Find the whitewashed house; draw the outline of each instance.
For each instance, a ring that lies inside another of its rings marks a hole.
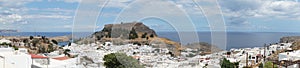
[[[300,50],[296,50],[298,51],[287,52],[281,53],[279,55],[279,59],[277,60],[281,61],[283,60],[294,61],[292,62],[300,60]],[[287,66],[287,68],[299,68],[299,64],[292,64],[294,65]]]
[[[281,53],[279,55],[279,61],[284,60],[294,60],[292,61],[300,60],[300,50],[296,50],[298,51],[287,52]]]
[[[2,44],[7,43],[7,44],[11,43],[11,41],[4,38],[0,40],[0,44]]]
[[[16,51],[12,48],[0,48],[0,68],[31,68],[31,56],[27,54],[23,53],[23,51]],[[23,50],[22,48],[21,50]]]

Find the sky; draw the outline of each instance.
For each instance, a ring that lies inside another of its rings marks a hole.
[[[102,29],[105,24],[128,22],[133,22],[137,21],[142,22],[156,31],[215,31],[211,28],[216,28],[212,22],[219,19],[221,22],[215,23],[225,27],[224,31],[243,32],[300,32],[299,28],[300,26],[300,3],[296,0],[81,0],[83,1],[77,0],[0,0],[0,29],[14,29],[23,32],[71,32],[75,22],[76,30],[81,31],[98,31]],[[222,18],[215,17],[210,15],[218,15]],[[220,13],[217,9],[220,9]]]

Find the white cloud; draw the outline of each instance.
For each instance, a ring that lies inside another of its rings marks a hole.
[[[80,2],[82,0],[63,0],[64,2],[71,3]]]
[[[195,30],[196,27],[195,26],[192,22],[194,22],[189,18],[188,14],[190,12],[186,12],[182,7],[186,7],[184,5],[180,6],[178,6],[182,4],[177,4],[173,1],[167,0],[161,0],[157,1],[147,0],[137,0],[132,3],[131,3],[125,8],[122,11],[118,17],[116,17],[116,21],[113,23],[124,22],[140,21],[147,20],[158,20],[162,21],[161,24],[163,23],[167,23],[167,25],[169,25],[175,28],[179,31],[183,31],[187,30],[191,31]],[[173,28],[169,28],[170,30]]]
[[[22,24],[28,24],[28,21],[21,21],[23,22],[19,22]]]
[[[72,25],[64,25],[63,28],[72,28]]]
[[[224,12],[225,12],[227,16],[237,16],[254,17],[269,17],[284,18],[289,19],[296,18],[300,17],[300,13],[299,15],[300,9],[300,3],[298,2],[290,1],[286,1],[268,0],[233,0],[227,1],[228,0],[224,1],[220,1],[221,7],[222,7]]]
[[[23,16],[19,13],[23,13],[25,10],[26,12],[25,8],[23,8],[24,5],[30,2],[38,1],[42,1],[40,0],[0,0],[0,23],[3,24],[27,24],[27,21],[25,21]]]
[[[64,20],[74,18],[72,16],[58,15],[37,15],[39,14],[35,15],[31,14],[32,15],[26,15],[23,17],[28,18],[36,19],[41,18],[51,18],[64,19]]]
[[[109,0],[108,3],[107,5],[106,3],[106,7],[114,7],[121,8],[127,6],[128,3],[134,1],[132,0]],[[54,0],[57,1],[62,1],[68,3],[78,3],[84,1],[84,3],[96,3],[101,2],[105,2],[108,0]],[[99,6],[101,6],[105,3],[100,3]],[[53,0],[49,0],[51,1]],[[96,2],[97,1],[99,2]]]
[[[292,1],[274,0],[219,0],[220,5],[223,10],[224,15],[228,17],[226,22],[228,27],[230,28],[234,27],[238,27],[233,29],[249,28],[262,29],[269,29],[268,27],[264,26],[255,25],[248,21],[249,18],[262,18],[269,19],[267,18],[275,19],[273,18],[280,19],[299,20],[300,20],[300,3],[298,2]]]
[[[37,1],[42,1],[40,0],[0,0],[0,6],[5,7],[14,8],[18,8],[27,3]]]
[[[27,13],[23,14],[23,17],[26,19],[42,19],[40,18],[49,19],[53,19],[64,20],[68,20],[72,19],[75,12],[75,10],[68,9],[56,8],[27,8],[26,11],[30,13]]]
[[[261,9],[258,10],[261,12],[258,12],[262,15],[271,16],[279,17],[283,17],[287,18],[287,19],[296,17],[300,17],[300,13],[299,15],[300,9],[300,3],[296,2],[288,1],[272,1],[274,2],[269,2],[263,5]]]
[[[130,0],[111,0],[104,6],[110,8],[112,7],[117,8],[123,8],[127,6],[128,4],[128,2],[132,1]]]
[[[49,11],[58,12],[74,12],[75,10],[64,9],[60,8],[47,8],[45,9],[38,9],[41,10]]]
[[[1,13],[0,18],[0,23],[5,24],[10,24],[19,22],[23,22],[23,17],[17,14],[5,13]]]
[[[177,4],[173,3],[175,2],[169,1],[155,1],[146,0],[142,1],[135,1],[135,3],[134,4],[130,3],[132,4],[124,9],[127,10],[132,11],[132,12],[128,14],[133,15],[137,15],[141,14],[142,15],[146,15],[150,16],[153,15],[166,16],[173,17],[177,15],[181,15],[184,13],[180,13],[183,11],[184,12],[181,7],[183,7],[183,5]],[[159,6],[161,7],[158,7]]]

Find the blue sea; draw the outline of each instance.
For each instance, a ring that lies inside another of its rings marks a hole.
[[[296,33],[282,32],[227,32],[227,40],[224,41],[227,41],[226,48],[223,48],[227,50],[228,50],[232,48],[246,48],[259,47],[263,47],[264,44],[278,43],[279,42],[281,37],[290,36],[300,36],[300,33]],[[158,34],[159,36],[171,39],[171,40],[179,42],[180,40],[178,35],[177,32],[158,32]],[[200,42],[204,42],[211,43],[211,32],[196,32],[198,33],[198,37]]]
[[[226,48],[227,50],[233,48],[240,48],[257,47],[262,47],[264,44],[277,43],[279,42],[281,37],[288,36],[300,36],[300,33],[279,32],[227,32],[227,48]],[[69,32],[17,32],[13,33],[0,33],[0,36],[37,36],[37,35],[50,37],[61,36],[70,35],[73,33]],[[167,38],[174,41],[179,42],[180,40],[178,35],[177,32],[157,32],[158,36]],[[211,43],[211,32],[196,32],[198,33],[199,41],[202,42],[206,42]],[[63,42],[59,44],[61,45],[65,45],[68,43],[64,42]],[[87,32],[85,36],[89,36]]]

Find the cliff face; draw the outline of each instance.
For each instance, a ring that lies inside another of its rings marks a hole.
[[[289,42],[293,42],[293,45],[290,47],[294,50],[300,50],[300,36],[290,36],[288,37],[282,37],[280,40],[281,43]]]
[[[140,37],[141,37],[145,38],[150,36],[152,37],[157,36],[157,35],[154,30],[151,29],[142,23],[140,22],[132,22],[130,23],[113,24],[109,24],[105,25],[105,27],[100,31],[99,32],[95,32],[93,35],[93,37],[99,40],[101,40],[103,38],[115,38],[130,39],[134,39]],[[140,35],[142,36],[139,36]]]
[[[300,41],[300,36],[287,36],[289,37],[284,37],[280,38],[280,43],[289,42],[293,42]]]

